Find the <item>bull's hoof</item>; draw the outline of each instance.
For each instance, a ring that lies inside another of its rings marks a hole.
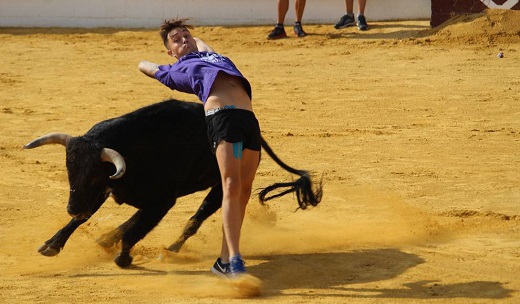
[[[60,249],[53,248],[51,247],[47,244],[44,244],[38,248],[38,252],[43,255],[48,257],[55,256],[60,253]]]
[[[177,253],[179,252],[183,244],[180,244],[176,243],[174,244],[173,244],[167,248],[167,250],[172,252]]]
[[[126,268],[130,266],[132,263],[133,259],[130,255],[126,255],[122,256],[123,255],[118,255],[114,260],[116,264],[117,265],[122,268]]]
[[[119,241],[112,237],[111,238],[108,234],[104,234],[106,235],[103,235],[96,240],[96,243],[100,246],[104,248],[109,248],[113,246]]]

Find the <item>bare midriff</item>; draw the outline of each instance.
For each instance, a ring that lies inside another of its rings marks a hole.
[[[213,83],[208,99],[207,99],[204,107],[206,111],[212,109],[228,106],[233,106],[238,109],[253,111],[251,100],[248,95],[240,78],[239,77],[220,72]]]

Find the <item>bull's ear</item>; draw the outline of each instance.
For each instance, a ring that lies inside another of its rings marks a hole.
[[[60,144],[66,147],[72,136],[62,133],[50,133],[46,135],[44,135],[26,144],[23,148],[26,149],[30,149],[38,147],[43,145],[50,144]]]
[[[113,179],[117,179],[121,178],[124,174],[126,170],[126,163],[124,159],[121,154],[114,150],[109,148],[103,148],[101,152],[101,160],[105,162],[109,162],[114,164],[116,168],[116,172],[108,178]]]

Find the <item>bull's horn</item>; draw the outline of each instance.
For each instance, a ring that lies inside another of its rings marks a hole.
[[[124,174],[126,170],[126,163],[124,159],[121,154],[114,150],[109,148],[103,148],[101,152],[101,159],[106,162],[109,162],[114,164],[116,168],[116,172],[108,178],[113,179],[117,179],[121,178]]]
[[[30,149],[38,147],[43,145],[50,144],[60,144],[64,146],[68,146],[67,145],[72,136],[62,133],[49,133],[51,134],[44,135],[30,142],[23,147],[25,149]]]

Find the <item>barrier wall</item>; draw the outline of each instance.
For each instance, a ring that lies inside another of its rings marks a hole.
[[[190,17],[194,25],[252,25],[275,24],[277,0],[97,0],[0,0],[0,27],[83,27],[87,28],[98,27],[145,28],[155,28],[165,19],[169,19],[173,17]],[[431,14],[431,0],[368,0],[365,12],[368,21],[404,19],[429,19]],[[328,24],[333,24],[345,13],[344,0],[308,0],[303,19],[303,23]],[[294,19],[294,0],[290,0],[290,7],[285,23],[292,23]]]

